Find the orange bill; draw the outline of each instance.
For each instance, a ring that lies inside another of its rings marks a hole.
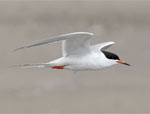
[[[116,62],[122,64],[126,65],[130,66],[132,66],[124,61],[120,60]]]

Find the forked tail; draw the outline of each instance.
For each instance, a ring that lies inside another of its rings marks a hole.
[[[12,65],[8,67],[20,67],[24,69],[27,68],[41,68],[48,67],[54,69],[65,69],[63,68],[67,65],[58,66],[60,65],[56,66],[58,65],[54,65],[49,63],[35,63],[31,64],[22,64]]]
[[[24,64],[12,65],[9,67],[15,67],[28,68],[38,68],[47,67],[51,67],[46,63],[35,63],[31,64]]]

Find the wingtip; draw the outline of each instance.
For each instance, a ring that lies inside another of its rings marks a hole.
[[[74,32],[69,34],[86,34],[94,36],[93,35],[95,34],[88,32]]]
[[[93,36],[95,34],[88,32],[87,33]]]
[[[109,41],[107,42],[103,42],[108,44],[111,45],[115,44],[115,42],[113,41]]]
[[[79,32],[81,33],[88,34],[93,36],[94,34],[90,32]]]
[[[15,52],[25,48],[26,47],[21,47],[14,49],[13,52]]]
[[[115,44],[115,42],[114,41],[110,41],[111,44]]]
[[[13,52],[15,52],[19,50],[18,48],[16,49],[14,49]]]

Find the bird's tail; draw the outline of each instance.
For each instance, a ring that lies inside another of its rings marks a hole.
[[[28,68],[39,68],[46,67],[50,66],[46,63],[34,63],[30,64],[22,64],[12,65],[8,67],[15,67]]]

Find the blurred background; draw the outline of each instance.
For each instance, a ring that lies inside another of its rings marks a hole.
[[[95,0],[75,0],[71,1],[67,0],[37,1],[20,1],[10,1],[0,1],[0,112],[15,112],[13,113],[22,112],[26,113],[32,112],[39,113],[50,112],[79,113],[109,112],[115,113],[124,112],[128,113],[135,112],[150,112],[150,53],[149,49],[150,49],[150,1],[138,0]],[[95,34],[94,38],[92,39],[91,44],[94,44],[107,41],[114,41],[117,43],[110,48],[108,50],[119,55],[122,60],[126,61],[132,65],[131,67],[123,65],[118,65],[105,69],[97,71],[85,71],[74,73],[73,71],[48,69],[48,68],[29,69],[9,68],[7,66],[15,64],[48,62],[61,56],[61,42],[50,44],[52,45],[45,45],[16,52],[13,52],[14,49],[28,43],[48,37],[73,32],[79,32],[91,32]]]

